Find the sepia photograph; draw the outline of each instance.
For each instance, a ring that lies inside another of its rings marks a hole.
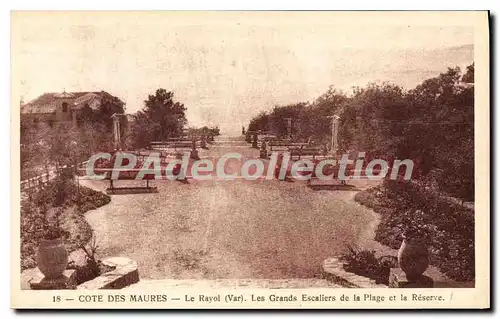
[[[357,12],[313,11],[15,11],[11,12],[12,121],[12,308],[327,308],[488,308],[490,304],[489,109],[489,15],[487,11],[361,11]]]

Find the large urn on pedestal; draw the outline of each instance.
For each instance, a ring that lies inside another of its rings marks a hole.
[[[62,237],[58,238],[52,239],[42,239],[41,243],[38,250],[37,257],[37,265],[39,269],[42,273],[47,279],[53,279],[61,277],[68,263],[68,253],[64,245]]]
[[[425,272],[429,265],[429,254],[428,249],[427,242],[426,238],[420,237],[415,237],[403,236],[403,240],[398,253],[398,262],[399,266],[403,271],[406,275],[408,281],[415,281]]]

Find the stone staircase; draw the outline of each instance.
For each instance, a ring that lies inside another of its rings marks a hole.
[[[245,140],[244,136],[215,136],[214,141],[208,144],[207,145],[209,149],[231,149],[235,150],[240,149],[251,149],[251,144],[247,143]]]
[[[221,145],[225,146],[242,145],[248,146],[251,145],[247,143],[244,136],[215,136],[214,141],[213,140],[212,145]]]
[[[128,290],[155,291],[159,291],[167,289],[180,288],[212,289],[223,288],[243,289],[262,288],[267,289],[318,288],[342,288],[342,286],[331,282],[325,279],[310,278],[304,279],[291,278],[289,279],[227,279],[205,280],[196,280],[192,279],[182,280],[169,279],[159,280],[139,280],[141,281],[123,289]]]

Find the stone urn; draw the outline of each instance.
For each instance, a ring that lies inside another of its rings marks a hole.
[[[64,245],[62,237],[54,239],[42,239],[41,243],[38,250],[37,257],[37,265],[39,269],[42,273],[47,279],[52,279],[61,277],[68,264],[68,253]]]
[[[199,160],[200,159],[199,156],[198,152],[195,148],[194,150],[191,150],[190,154],[190,158],[195,160]]]
[[[268,157],[267,146],[265,141],[263,141],[261,145],[260,152],[260,158],[263,159],[267,159]]]
[[[258,139],[257,134],[253,134],[252,144],[252,148],[258,148]]]
[[[403,236],[403,240],[398,253],[398,262],[399,266],[403,271],[406,275],[408,281],[416,281],[425,271],[429,265],[429,254],[427,244],[425,238],[412,238]]]

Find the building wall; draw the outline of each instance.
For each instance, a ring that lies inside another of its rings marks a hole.
[[[21,114],[21,118],[32,121],[42,121],[53,124],[56,123],[76,123],[76,111],[74,108],[73,101],[70,99],[59,99],[55,102],[55,111],[51,113],[29,113]]]
[[[55,120],[58,122],[66,122],[73,121],[74,116],[72,115],[75,113],[73,109],[73,99],[68,99],[60,98],[62,99],[58,99],[55,103],[56,103]]]

